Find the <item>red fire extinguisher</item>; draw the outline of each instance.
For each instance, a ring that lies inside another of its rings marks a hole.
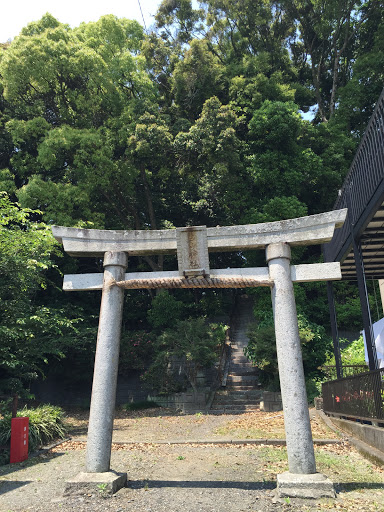
[[[11,435],[10,458],[10,463],[14,463],[21,462],[28,459],[28,446],[29,424],[29,417],[17,417],[11,419]]]

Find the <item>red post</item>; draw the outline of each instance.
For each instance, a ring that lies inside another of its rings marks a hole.
[[[21,462],[28,459],[28,445],[29,423],[29,417],[18,417],[16,418],[12,418],[11,423],[11,435],[10,458],[10,463],[14,463]]]

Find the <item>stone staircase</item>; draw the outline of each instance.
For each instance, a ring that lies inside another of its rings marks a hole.
[[[253,310],[253,302],[251,298],[244,295],[238,298],[237,301],[230,332],[231,342],[231,358],[226,385],[218,390],[212,403],[210,412],[216,414],[236,414],[254,410],[259,408],[262,392],[258,387],[258,378],[257,371],[244,354],[244,349],[248,343],[247,332],[250,324],[254,321]]]

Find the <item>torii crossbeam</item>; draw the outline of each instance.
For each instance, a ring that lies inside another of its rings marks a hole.
[[[290,265],[290,246],[321,244],[331,241],[335,230],[345,222],[347,209],[305,217],[268,223],[210,228],[203,226],[187,227],[170,230],[114,231],[70,228],[55,226],[51,229],[56,239],[62,243],[66,252],[72,256],[104,257],[104,274],[64,275],[64,291],[102,290],[102,294],[87,444],[86,471],[91,481],[110,483],[115,474],[110,471],[110,461],[118,366],[124,288],[226,288],[264,286],[271,286],[280,382],[282,395],[288,456],[289,473],[278,475],[278,490],[283,496],[334,496],[333,484],[323,476],[317,473],[310,424],[293,286],[292,282],[327,281],[341,279],[340,263]],[[265,249],[268,267],[209,270],[209,252],[243,250]],[[178,271],[126,273],[128,256],[177,254]],[[117,485],[124,485],[124,477],[119,476],[112,485],[113,493]],[[75,482],[86,481],[87,477],[82,474]]]

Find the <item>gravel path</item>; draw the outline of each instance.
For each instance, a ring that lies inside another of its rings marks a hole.
[[[377,482],[371,489],[364,485],[356,490],[339,487],[339,499],[318,504],[310,500],[275,500],[276,474],[286,470],[285,448],[250,444],[172,444],[138,443],[113,446],[111,467],[118,472],[128,472],[128,486],[111,497],[104,496],[102,491],[75,497],[62,497],[66,480],[84,470],[85,453],[83,442],[69,442],[61,445],[47,453],[19,464],[7,465],[0,468],[0,512],[7,512],[75,512],[195,512],[292,511],[316,511],[332,509],[354,511],[384,511],[384,507],[379,505],[384,503],[384,479],[375,476]],[[174,435],[181,425],[196,436],[195,422],[200,421],[201,433],[212,435],[217,426],[224,428],[229,418],[203,418],[196,416],[186,421],[182,418],[170,421],[168,425],[175,425]],[[347,446],[331,445],[317,449],[334,457],[345,458],[353,452],[353,462],[358,461],[360,456]],[[144,419],[139,422],[134,436],[147,434],[148,421]],[[132,429],[124,430],[121,423],[119,431],[126,441],[132,436]],[[247,417],[243,415],[230,421],[243,425]],[[379,504],[375,509],[374,502]]]

